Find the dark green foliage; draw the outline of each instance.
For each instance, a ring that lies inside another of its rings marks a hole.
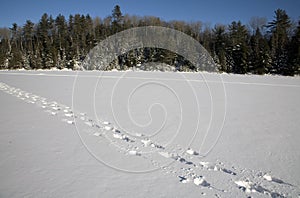
[[[123,20],[123,16],[119,5],[116,5],[113,10],[112,13],[112,32],[114,33],[118,32],[122,30]]]
[[[261,33],[259,28],[257,28],[255,34],[251,36],[250,41],[250,47],[249,66],[249,72],[255,74],[264,74],[269,72],[270,68],[270,50],[267,41],[263,36]]]
[[[217,57],[217,60],[215,60],[220,66],[219,70],[222,71],[227,72],[226,55],[226,44],[227,40],[226,35],[226,29],[224,25],[218,25],[213,29],[214,37],[214,41],[213,39],[214,46],[214,50]]]
[[[296,75],[297,73],[299,76],[300,72],[300,22],[299,20],[297,28],[295,31],[295,33],[291,40],[289,47],[289,53],[288,60],[289,58],[288,64],[290,65],[291,69],[291,71],[294,71]]]
[[[247,43],[248,41],[248,33],[246,27],[239,22],[238,22],[233,21],[231,25],[229,25],[229,36],[230,42],[228,52],[231,55],[232,59],[232,63],[229,65],[233,73],[243,74],[247,73],[248,65],[248,59],[247,61],[249,51]]]
[[[288,16],[284,10],[279,9],[275,11],[275,16],[273,21],[269,23],[268,27],[270,28],[271,33],[272,33],[270,42],[271,48],[272,64],[272,68],[271,72],[286,75],[291,75],[293,74],[290,67],[291,65],[288,64],[288,47],[289,41],[288,34],[288,30],[291,26],[291,24],[290,20]]]
[[[31,69],[48,69],[54,67],[61,69],[65,68],[78,69],[78,65],[85,57],[90,50],[100,42],[115,33],[129,28],[143,26],[161,26],[176,29],[189,35],[202,44],[211,55],[217,64],[220,72],[263,74],[267,73],[285,75],[292,75],[300,73],[300,20],[297,27],[291,30],[292,24],[288,16],[284,10],[279,9],[275,11],[274,20],[263,26],[266,22],[264,18],[255,17],[250,20],[250,30],[246,28],[247,26],[238,21],[234,21],[229,26],[221,25],[217,25],[213,28],[206,24],[199,22],[188,23],[183,21],[174,21],[166,22],[157,17],[151,16],[139,17],[137,16],[123,15],[120,6],[116,5],[113,9],[111,15],[103,19],[97,17],[93,19],[88,15],[79,15],[81,14],[70,15],[67,19],[62,15],[58,15],[55,19],[47,14],[43,14],[39,22],[35,24],[28,19],[22,27],[15,23],[9,28],[0,28],[0,69],[16,69],[20,68]],[[160,62],[173,66],[180,71],[192,71],[197,69],[183,57],[167,50],[156,48],[142,48],[129,51],[120,56],[107,67],[107,69],[122,69],[135,68],[150,62]]]

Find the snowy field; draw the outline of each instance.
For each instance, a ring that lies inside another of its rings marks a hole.
[[[203,73],[122,72],[22,71],[0,71],[0,94],[1,104],[0,125],[0,197],[300,197],[300,123],[300,77],[222,75]]]

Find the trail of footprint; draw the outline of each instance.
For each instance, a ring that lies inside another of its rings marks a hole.
[[[212,171],[228,177],[238,177],[240,178],[248,172],[252,172],[254,171],[243,169],[234,169],[226,167],[222,162],[216,163],[204,162],[197,152],[190,148],[186,150],[182,148],[178,144],[177,148],[167,148],[153,141],[142,134],[139,134],[135,137],[131,137],[119,130],[108,121],[95,121],[87,116],[86,113],[76,112],[69,107],[54,101],[48,101],[46,98],[12,87],[0,82],[0,90],[5,92],[31,104],[35,104],[42,108],[46,112],[61,119],[64,122],[70,125],[74,125],[77,122],[83,122],[88,127],[94,130],[89,130],[90,135],[92,135],[96,138],[103,138],[122,146],[117,147],[123,154],[141,157],[150,161],[154,167],[159,168],[163,173],[173,175],[182,183],[189,183],[199,187],[208,188],[217,192],[225,193],[227,189],[220,189],[211,184],[204,176],[199,174],[199,172]],[[292,185],[280,179],[267,175],[258,175],[253,177],[253,179],[259,181],[253,183],[248,180],[243,180],[233,179],[233,182],[237,189],[240,189],[247,194],[252,193],[259,193],[267,195],[271,197],[285,197],[287,193],[286,194],[272,191],[264,187],[259,182],[265,181],[270,182],[275,185],[285,185],[290,188],[286,190],[294,191],[297,189]],[[173,163],[166,165],[161,163],[160,161],[154,160],[153,155],[161,156],[159,157],[170,159]],[[215,196],[219,196],[219,194],[215,194]],[[271,189],[276,189],[275,187]]]
[[[239,188],[240,189],[246,193],[259,193],[267,195],[273,198],[285,198],[286,196],[286,195],[275,192],[272,192],[272,191],[265,188],[259,185],[248,180],[244,181],[235,181],[236,184]]]
[[[53,116],[58,116],[61,110],[64,105],[61,105],[54,101],[47,101],[46,98],[41,97],[37,95],[27,92],[21,90],[17,88],[11,87],[3,83],[0,84],[0,89],[5,92],[10,94],[30,104],[36,104],[43,109],[45,109],[45,112]],[[74,124],[71,119],[66,121],[69,124]],[[65,121],[63,118],[62,121]]]

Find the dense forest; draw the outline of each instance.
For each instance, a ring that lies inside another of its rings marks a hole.
[[[0,28],[0,69],[49,69],[54,67],[60,69],[66,68],[73,69],[79,69],[80,63],[91,49],[101,41],[117,32],[134,27],[149,26],[160,26],[172,28],[188,34],[198,41],[211,55],[217,64],[220,72],[244,74],[246,73],[261,74],[300,75],[300,22],[292,22],[287,13],[281,9],[275,10],[273,20],[269,22],[263,17],[254,17],[249,20],[249,24],[243,24],[239,21],[234,21],[228,25],[219,24],[212,27],[202,22],[164,21],[157,17],[151,16],[140,17],[123,14],[118,4],[112,11],[111,15],[103,19],[98,17],[92,18],[88,15],[75,14],[68,17],[61,15],[54,17],[45,13],[36,25],[28,19],[22,27],[15,23],[9,28]],[[196,69],[188,61],[172,52],[162,49],[145,48],[130,51],[110,64],[106,69],[127,69],[136,65],[151,62],[162,62],[171,65],[176,65],[176,71],[192,71]]]

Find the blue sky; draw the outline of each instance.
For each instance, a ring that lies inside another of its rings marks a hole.
[[[93,17],[98,16],[103,18],[111,14],[113,7],[117,4],[119,4],[123,13],[142,16],[148,15],[157,16],[165,20],[183,20],[188,22],[193,21],[201,21],[212,25],[218,23],[228,24],[235,20],[240,20],[246,25],[252,16],[266,17],[270,22],[274,15],[274,11],[278,8],[284,9],[293,20],[300,20],[300,0],[204,0],[118,0],[0,0],[0,27],[11,27],[11,24],[15,22],[19,25],[24,25],[27,19],[31,20],[35,23],[38,22],[43,13],[47,13],[55,17],[60,13],[66,16],[67,19],[70,14],[89,14]]]

